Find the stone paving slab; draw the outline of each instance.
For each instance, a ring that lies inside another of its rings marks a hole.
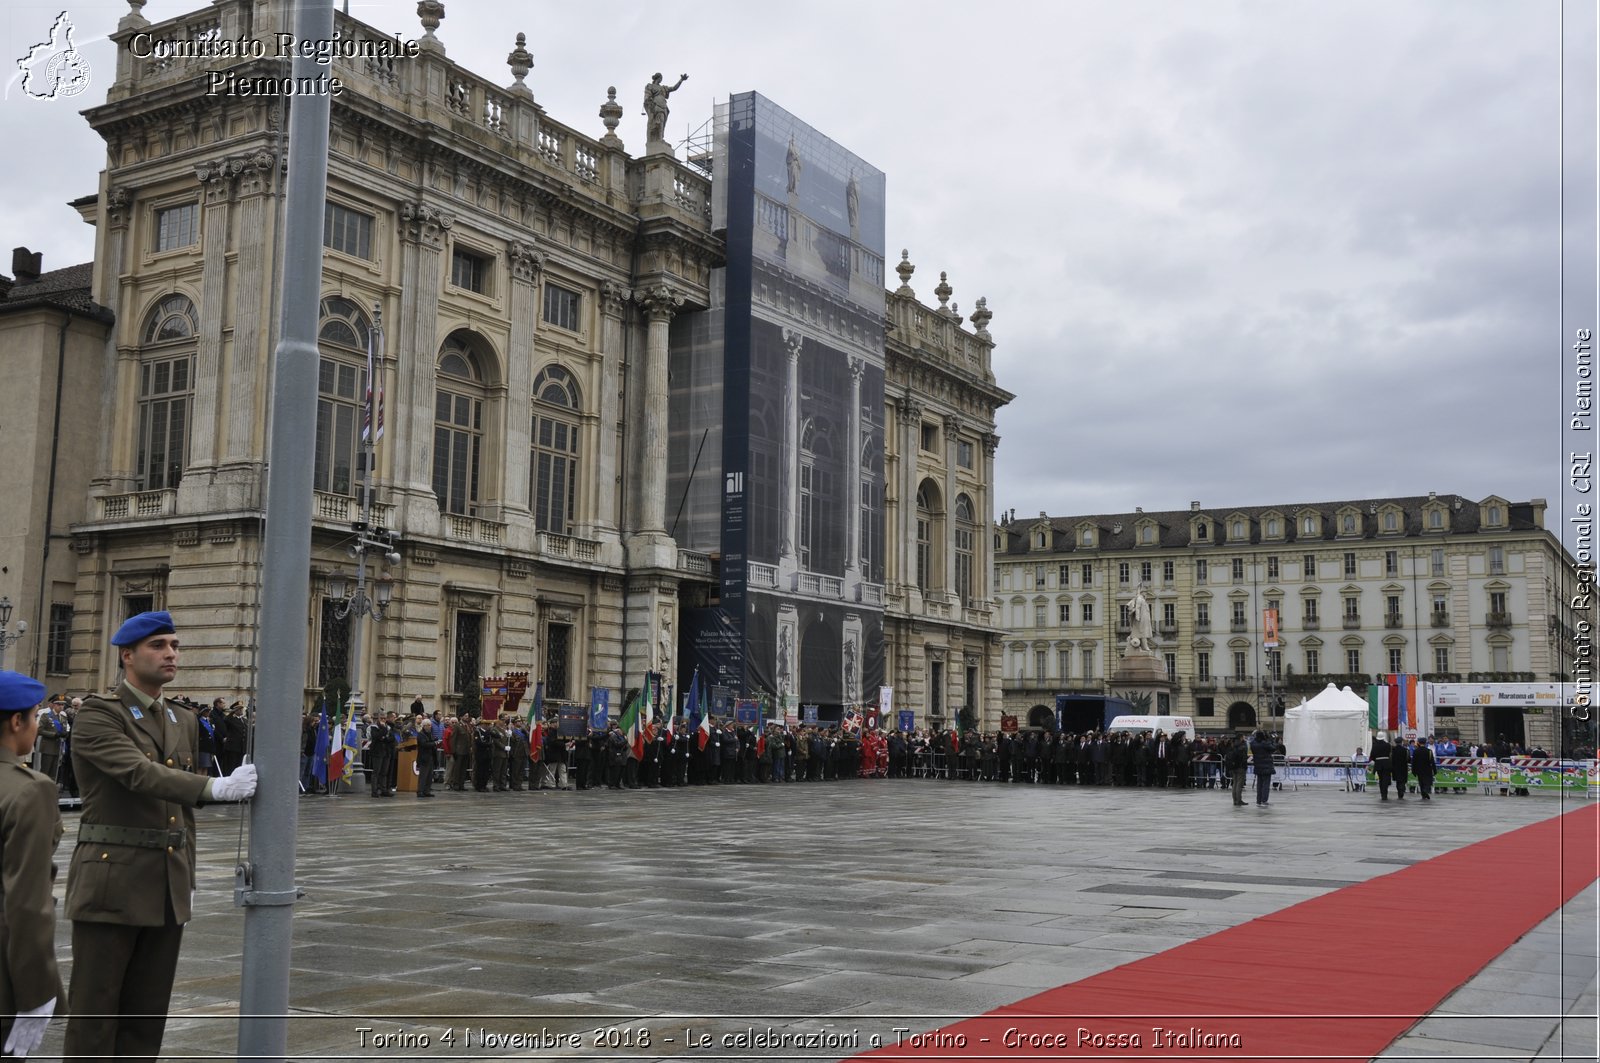
[[[636,1022],[666,1037],[677,1017],[708,1013],[717,1029],[742,1030],[760,1010],[784,1012],[792,1024],[880,1022],[880,1015],[924,1016],[917,1029],[988,1010],[1316,896],[1557,813],[1555,799],[1378,804],[1376,798],[1310,790],[1274,794],[1271,810],[1231,809],[1226,791],[1158,792],[888,780],[613,793],[442,794],[435,802],[302,798],[297,875],[309,894],[295,909],[289,1038],[294,1060],[435,1058],[437,1051],[358,1052],[355,1031],[362,1023],[437,1036],[472,1023],[512,1032],[540,1028],[581,1031]],[[200,809],[200,896],[185,941],[166,1045],[167,1059],[232,1058],[244,922],[230,895],[240,820],[236,808]],[[1509,993],[1549,1003],[1546,1037],[1520,1046],[1520,1058],[1552,1051],[1548,1034],[1559,1027],[1575,1044],[1594,1005],[1594,963],[1583,966],[1594,931],[1593,889],[1467,985],[1449,1011],[1465,1013]],[[1407,1038],[1419,1055],[1447,1055],[1463,1021],[1444,1012]],[[1534,1026],[1494,1025],[1469,1036],[1521,1042],[1539,1035]],[[471,1058],[530,1058],[550,1054],[501,1045]],[[70,979],[69,926],[61,923],[57,945]],[[673,1045],[655,1042],[662,1059],[684,1054],[680,1030]],[[41,1055],[60,1051],[61,1023],[49,1031]],[[61,856],[69,854],[77,824],[69,812]],[[1492,1059],[1514,1046],[1478,1045]],[[712,830],[684,830],[688,821],[716,824]]]

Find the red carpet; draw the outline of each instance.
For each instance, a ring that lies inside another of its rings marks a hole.
[[[1233,928],[954,1024],[867,1055],[883,1058],[937,1059],[1016,1056],[1097,1058],[1370,1060],[1508,947],[1600,876],[1600,806],[1592,805],[1507,833],[1355,886],[1347,887]]]

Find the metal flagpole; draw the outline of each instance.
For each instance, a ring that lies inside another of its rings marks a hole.
[[[261,782],[250,809],[250,839],[247,857],[236,869],[234,902],[245,910],[237,1056],[260,1060],[286,1059],[292,911],[299,892],[295,884],[300,716],[306,657],[305,617],[308,609],[316,395],[318,358],[317,335],[331,100],[325,89],[296,97],[290,111],[279,341],[275,349],[263,549],[258,722],[255,751]],[[334,0],[297,0],[293,30],[300,41],[333,40]],[[310,54],[296,54],[291,65],[294,78],[314,80],[327,72]]]

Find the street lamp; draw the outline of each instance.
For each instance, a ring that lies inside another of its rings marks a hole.
[[[366,556],[368,552],[377,552],[382,560],[392,565],[400,563],[400,555],[394,548],[392,533],[372,528],[358,521],[354,526],[356,540],[349,550],[355,560],[355,573],[353,578],[342,572],[327,577],[326,588],[329,598],[333,600],[336,618],[342,620],[354,614],[358,622],[352,625],[349,647],[349,673],[351,689],[348,705],[353,709],[362,706],[360,681],[362,618],[369,617],[375,622],[381,622],[392,600],[394,583],[386,571],[371,582],[371,591],[369,595]]]
[[[9,630],[10,620],[13,609],[13,605],[8,596],[0,597],[0,667],[4,667],[6,651],[10,645],[22,639],[26,633],[28,628],[27,621],[19,619],[14,633]]]

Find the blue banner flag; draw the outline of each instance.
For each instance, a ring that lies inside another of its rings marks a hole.
[[[592,730],[604,731],[607,727],[609,720],[609,690],[604,688],[592,688],[589,721],[589,725]]]

